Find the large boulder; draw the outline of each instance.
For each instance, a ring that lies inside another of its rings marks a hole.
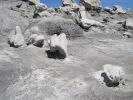
[[[88,10],[97,10],[101,8],[101,1],[99,0],[80,0],[80,4],[84,5],[87,11]]]
[[[9,43],[11,47],[13,47],[17,48],[23,45],[25,41],[24,38],[23,34],[22,36],[21,28],[18,26],[16,26],[15,31],[15,32],[12,36],[11,34],[11,38],[10,36],[9,39],[8,43]]]
[[[83,36],[83,31],[72,19],[68,19],[56,16],[52,17],[50,17],[41,19],[38,24],[37,24],[41,32],[48,33],[46,34],[51,35],[57,34],[59,35],[61,33],[65,33],[68,39],[75,39],[75,38]]]
[[[63,33],[59,34],[61,35],[54,34],[56,35],[51,36],[50,43],[50,51],[52,52],[54,52],[59,51],[57,52],[65,58],[67,55],[67,42],[66,35]]]
[[[123,28],[129,29],[133,29],[133,19],[131,18],[127,19],[126,19],[123,26],[125,27]]]

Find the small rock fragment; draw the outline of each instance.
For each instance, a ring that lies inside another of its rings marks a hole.
[[[132,34],[128,32],[123,33],[123,36],[129,38],[133,37],[132,36]]]
[[[44,43],[44,36],[42,35],[32,34],[34,35],[31,35],[29,40],[27,44],[29,45],[32,44],[35,46],[40,47],[42,47]]]

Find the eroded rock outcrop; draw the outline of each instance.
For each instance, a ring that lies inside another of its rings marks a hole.
[[[62,0],[62,6],[60,7],[61,13],[66,13],[64,14],[70,15],[75,17],[77,12],[79,11],[77,10],[81,7],[73,0]]]
[[[103,26],[103,24],[95,20],[90,16],[92,15],[89,15],[90,18],[87,17],[86,11],[84,7],[85,6],[82,6],[79,11],[79,19],[77,21],[81,27],[85,28],[83,29],[88,29],[92,26],[101,27]]]

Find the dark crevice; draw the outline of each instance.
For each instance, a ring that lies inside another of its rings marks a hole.
[[[119,82],[118,81],[114,81],[113,83],[112,79],[111,81],[105,72],[104,71],[101,75],[104,79],[104,84],[105,82],[106,86],[111,87],[118,87],[119,86]]]

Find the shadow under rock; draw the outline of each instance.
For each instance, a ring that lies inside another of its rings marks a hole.
[[[59,59],[64,59],[66,57],[58,52],[60,51],[51,52],[50,50],[49,50],[46,51],[48,58]]]
[[[111,81],[105,72],[101,73],[101,75],[104,79],[104,81],[106,85],[106,86],[111,87],[115,87],[119,86],[119,82],[115,82]]]

